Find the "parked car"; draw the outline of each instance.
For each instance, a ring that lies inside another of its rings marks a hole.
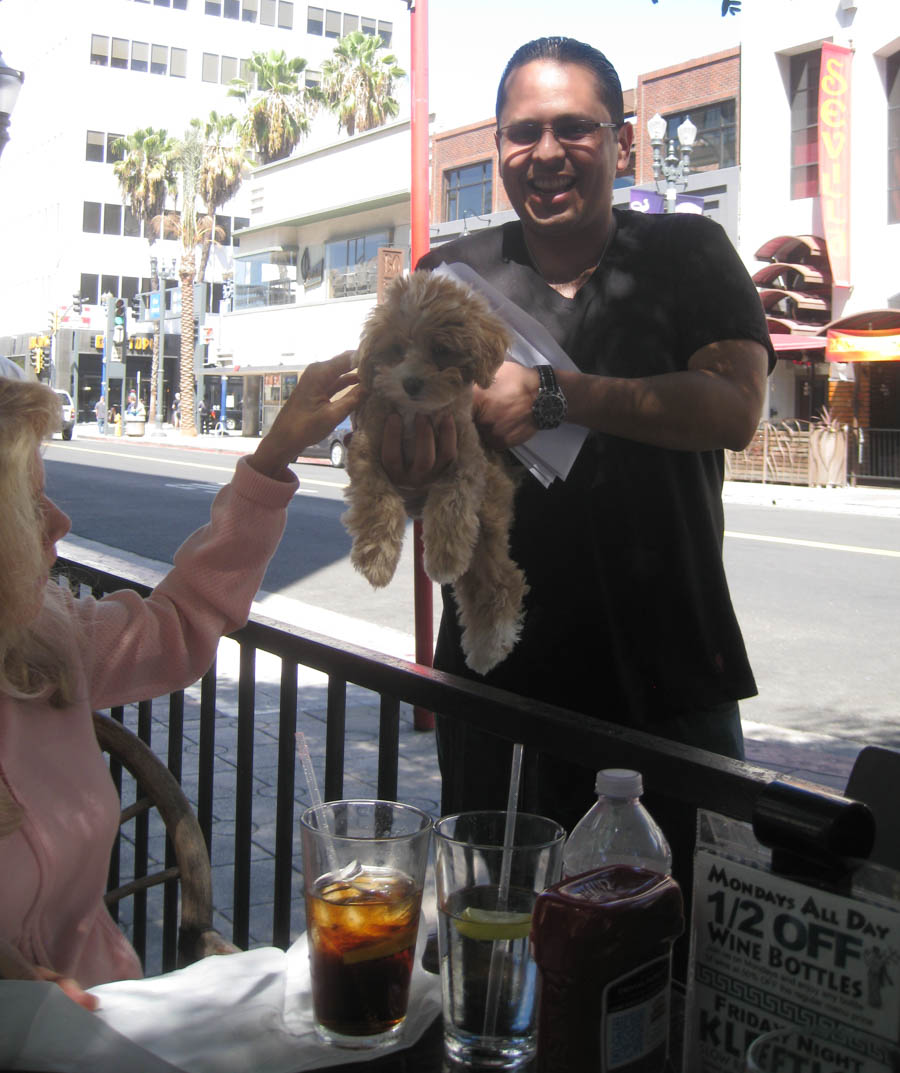
[[[326,437],[318,443],[307,448],[304,452],[302,457],[317,458],[328,458],[334,467],[343,468],[345,464],[347,446],[352,435],[352,427],[349,417],[342,422]]]
[[[63,440],[67,441],[72,439],[76,420],[75,415],[75,410],[71,396],[64,390],[55,389],[55,393],[60,398],[62,416],[61,433]]]

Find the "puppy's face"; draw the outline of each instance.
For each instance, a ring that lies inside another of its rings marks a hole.
[[[358,352],[359,377],[365,389],[388,400],[401,412],[433,413],[448,406],[474,383],[487,388],[505,357],[509,339],[506,329],[481,298],[450,280],[418,271],[407,278],[400,278],[391,285],[384,302],[371,313],[365,325]]]

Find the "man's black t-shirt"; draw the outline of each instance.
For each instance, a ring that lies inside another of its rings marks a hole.
[[[669,714],[683,714],[755,694],[756,688],[729,596],[723,568],[722,451],[671,451],[600,433],[590,433],[568,478],[546,488],[527,475],[517,492],[511,550],[530,587],[522,636],[514,652],[484,678],[494,686],[649,731]],[[723,230],[707,218],[677,214],[651,217],[629,210],[615,210],[616,230],[602,263],[572,300],[558,295],[533,268],[518,221],[469,236],[433,250],[418,267],[463,261],[544,325],[583,372],[618,377],[639,377],[684,370],[695,351],[717,340],[752,339],[772,350],[758,293]],[[462,659],[452,593],[444,589],[445,609],[434,662],[438,668],[474,678]]]

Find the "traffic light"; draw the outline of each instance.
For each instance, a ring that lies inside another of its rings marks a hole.
[[[51,336],[58,330],[59,324],[59,314],[55,311],[51,311],[49,315],[48,326],[49,332]]]
[[[135,320],[141,320],[141,295],[137,293],[132,296],[131,305],[133,316]]]
[[[75,294],[73,297],[73,310],[75,314],[81,315],[83,308],[83,297],[79,294]]]
[[[44,363],[44,352],[42,347],[38,345],[32,348],[32,364],[35,371],[38,375],[42,372]]]
[[[113,337],[115,343],[125,343],[126,310],[125,299],[119,298],[115,300],[114,309],[114,333]]]

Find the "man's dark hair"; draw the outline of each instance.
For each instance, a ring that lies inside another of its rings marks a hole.
[[[566,37],[544,37],[529,42],[517,49],[507,64],[499,84],[496,103],[496,116],[498,124],[506,98],[506,82],[511,73],[517,68],[537,60],[549,60],[559,63],[578,64],[587,68],[595,75],[603,102],[609,111],[611,120],[618,124],[624,123],[624,108],[621,84],[616,70],[602,52],[589,45],[575,39]]]

